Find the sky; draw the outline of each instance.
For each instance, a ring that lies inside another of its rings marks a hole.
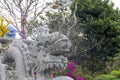
[[[115,6],[114,4],[115,9],[117,6],[120,10],[120,0],[112,0],[112,2],[114,2]]]

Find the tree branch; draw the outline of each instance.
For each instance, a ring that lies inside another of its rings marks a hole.
[[[74,22],[72,26],[68,29],[67,33],[67,37],[71,36],[70,35],[70,30],[76,26],[77,22],[76,14],[77,8],[77,2],[75,5],[75,9],[73,13]]]
[[[104,38],[103,37],[100,41],[91,47],[80,52],[80,53],[76,53],[68,55],[65,55],[70,58],[71,57],[73,57],[81,53],[88,52],[90,50],[101,44],[103,42]]]

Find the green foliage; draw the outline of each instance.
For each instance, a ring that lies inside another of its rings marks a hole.
[[[85,68],[81,67],[83,66],[78,65],[77,67],[76,65],[76,70],[78,71],[78,75],[82,76],[84,79],[85,80],[93,80],[93,75],[92,77],[93,73],[91,76],[91,72]]]
[[[111,74],[120,78],[120,70],[116,71],[118,70],[113,70],[111,73]]]
[[[96,79],[99,80],[112,80],[116,78],[117,77],[109,74],[103,74],[105,75],[101,75]]]
[[[98,80],[120,80],[120,70],[114,70],[109,74],[104,74],[100,75],[95,79]]]
[[[120,53],[118,53],[118,55],[113,59],[112,68],[115,69],[120,69]]]
[[[84,24],[82,26],[82,31],[85,38],[84,37],[83,43],[87,45],[83,45],[90,50],[85,53],[81,54],[85,56],[90,56],[90,59],[88,60],[88,64],[86,66],[93,71],[102,70],[103,70],[105,66],[105,62],[109,60],[113,60],[111,59],[116,56],[120,51],[120,18],[120,13],[118,9],[113,9],[114,4],[111,2],[110,4],[109,0],[72,0],[75,2],[73,3],[74,5],[76,1],[77,3],[78,1],[78,8],[76,13],[78,20],[79,18],[79,23],[80,23]],[[81,29],[81,26],[79,25],[78,24],[78,29]],[[81,45],[82,44],[78,42],[78,45]],[[72,7],[70,8],[74,9],[73,5]],[[78,52],[79,51],[80,49],[78,48]],[[80,46],[76,46],[78,47]],[[100,42],[102,43],[99,43]],[[92,49],[89,49],[90,48]],[[96,63],[98,64],[95,64]],[[95,68],[92,68],[93,67]]]

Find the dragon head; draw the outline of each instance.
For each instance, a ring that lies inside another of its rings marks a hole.
[[[64,55],[67,51],[67,54],[71,46],[71,41],[66,36],[62,34],[63,35],[57,36],[60,34],[56,32],[57,33],[54,33],[48,36],[46,40],[43,42],[39,42],[36,44],[37,50],[39,53],[38,52],[37,57],[40,63],[40,67],[36,69],[37,72],[44,73],[49,72],[49,76],[51,72],[51,70],[59,70],[64,69],[62,70],[66,69],[67,64],[68,60],[67,57],[64,56]]]

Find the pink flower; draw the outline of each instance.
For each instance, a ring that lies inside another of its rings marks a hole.
[[[52,77],[55,78],[55,74],[52,74]]]
[[[78,76],[77,79],[78,80],[84,80],[82,77]]]
[[[72,77],[72,74],[69,72],[67,72],[67,76]]]
[[[67,71],[67,76],[68,76],[72,78],[74,78],[72,73],[68,72]]]
[[[78,65],[73,61],[69,63],[67,67],[69,70],[75,71],[75,67]]]

